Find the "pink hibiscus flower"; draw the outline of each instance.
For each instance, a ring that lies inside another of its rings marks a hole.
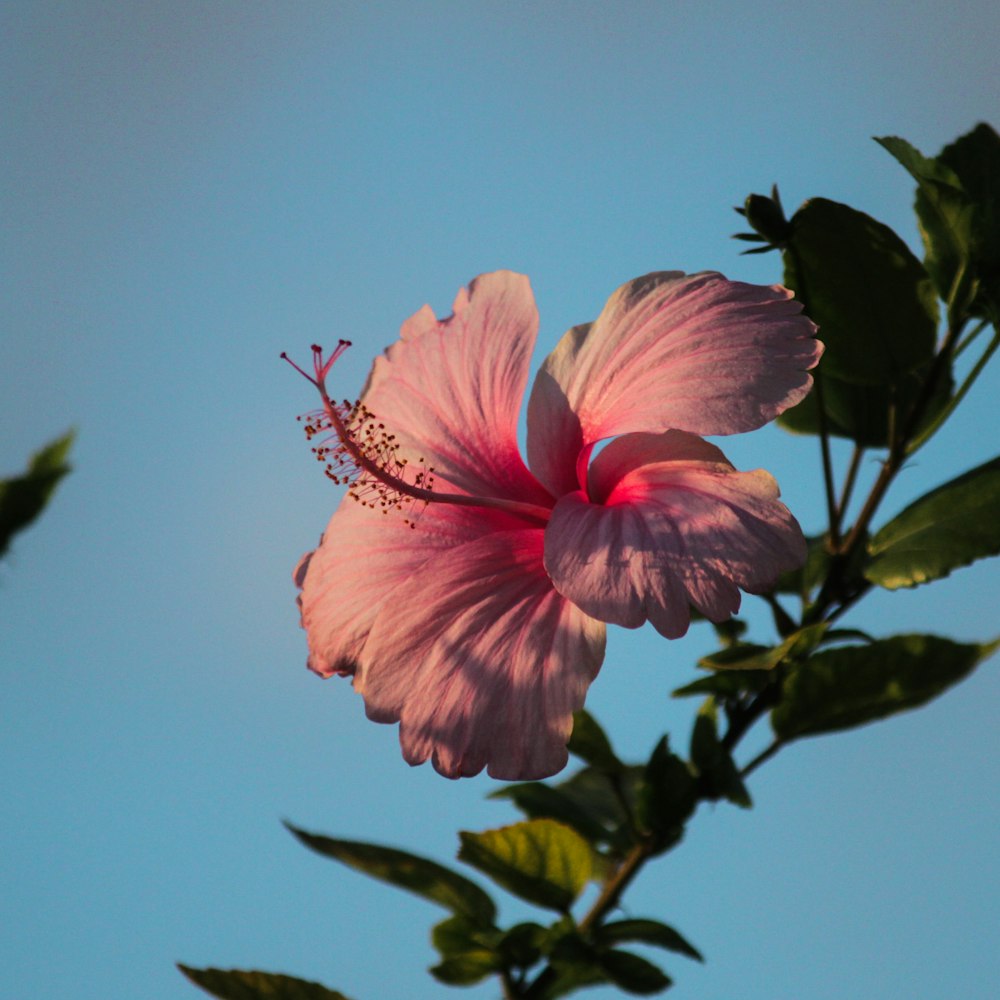
[[[527,466],[517,446],[517,423],[538,325],[537,311],[527,277],[500,271],[481,276],[457,294],[453,315],[440,321],[426,305],[403,325],[400,339],[377,358],[358,404],[332,402],[325,381],[345,342],[326,361],[314,346],[315,382],[324,404],[306,425],[331,478],[351,485],[315,551],[304,556],[295,571],[311,669],[321,675],[351,675],[371,720],[397,723],[404,758],[413,765],[428,760],[448,778],[487,773],[504,780],[545,778],[565,766],[572,721],[604,659],[606,622],[634,628],[648,620],[667,639],[685,634],[692,607],[717,622],[739,609],[741,589],[760,593],[805,559],[804,537],[767,471],[737,472],[718,448],[695,435],[736,433],[759,427],[806,396],[823,346],[787,289],[731,282],[716,273],[655,272],[618,288],[596,321],[566,332],[536,377],[527,408]],[[612,439],[592,460],[596,443]]]

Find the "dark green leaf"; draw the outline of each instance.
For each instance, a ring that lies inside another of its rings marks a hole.
[[[548,939],[548,930],[535,922],[525,922],[512,926],[502,937],[498,945],[498,950],[508,967],[521,968],[528,968],[540,959]]]
[[[570,752],[595,768],[611,773],[621,772],[625,766],[614,753],[608,738],[596,720],[587,712],[581,709],[574,714],[573,732],[567,747]]]
[[[192,982],[210,994],[223,1000],[349,1000],[341,993],[328,989],[317,983],[298,979],[290,976],[254,971],[191,968],[183,965],[177,965],[181,972]]]
[[[771,670],[748,670],[742,669],[728,670],[716,669],[710,674],[673,691],[671,696],[680,697],[714,695],[724,698],[737,696],[746,693],[755,693],[767,686],[773,676]]]
[[[926,158],[907,141],[897,137],[875,138],[906,168],[918,183],[915,208],[925,248],[925,265],[942,299],[950,303],[956,276],[961,277],[971,260],[973,237],[972,208],[954,171],[940,160]],[[968,274],[962,281],[972,279]]]
[[[578,801],[558,788],[539,782],[529,782],[510,785],[491,793],[488,798],[509,799],[530,819],[551,818],[570,826],[593,844],[607,841],[612,829],[605,825],[600,815],[594,814]]]
[[[484,890],[463,876],[433,861],[395,849],[367,843],[335,839],[305,832],[286,823],[289,830],[305,845],[316,852],[339,861],[370,876],[404,889],[447,908],[456,914],[464,915],[483,924],[490,925],[496,917],[495,904]]]
[[[638,995],[650,995],[662,992],[672,985],[672,980],[655,965],[644,958],[629,952],[617,950],[612,950],[602,953],[599,960],[600,965],[610,981],[627,992]]]
[[[431,974],[440,981],[452,985],[469,985],[478,982],[502,968],[502,962],[495,946],[500,937],[500,932],[495,929],[483,930],[481,926],[462,916],[453,916],[436,925],[432,932],[432,943],[442,956],[442,961],[430,969]]]
[[[751,807],[752,801],[730,754],[722,745],[718,737],[716,708],[714,698],[709,698],[699,712],[693,728],[691,742],[691,761],[699,776],[699,788],[702,796],[711,800],[726,799],[743,808]]]
[[[931,367],[928,362],[912,372],[905,373],[894,381],[875,385],[854,385],[824,373],[816,373],[821,382],[802,402],[779,416],[778,424],[793,433],[816,434],[820,432],[819,403],[822,398],[828,433],[851,440],[865,448],[880,448],[889,446],[894,421],[897,429],[901,427],[920,395],[922,384]],[[918,431],[930,423],[949,401],[953,390],[953,381],[949,372],[946,377],[938,379],[934,392],[918,427]]]
[[[657,744],[647,764],[638,800],[638,818],[641,826],[655,836],[657,853],[667,850],[681,839],[685,822],[693,812],[697,802],[697,786],[687,764],[669,751],[668,741],[665,735]]]
[[[0,556],[5,554],[14,535],[28,526],[44,509],[59,482],[71,470],[66,460],[74,436],[73,432],[69,432],[34,454],[24,475],[0,481]]]
[[[952,570],[969,564],[978,559],[1000,554],[1000,456],[945,484],[917,500],[881,529],[870,541],[868,550],[871,560],[865,571],[867,579],[890,590],[918,585],[948,576]]]
[[[604,944],[615,944],[630,941],[654,945],[684,955],[700,962],[704,962],[703,955],[672,927],[651,919],[627,919],[603,925],[599,931],[599,943]]]
[[[818,646],[827,627],[827,623],[818,623],[799,630],[790,635],[780,644],[771,648],[752,645],[734,646],[702,658],[698,661],[698,665],[707,669],[725,668],[730,671],[737,670],[770,671],[787,660],[808,655]]]
[[[792,235],[783,254],[785,265],[785,284],[795,291],[809,315],[819,326],[825,349],[820,373],[852,384],[877,386],[894,382],[933,356],[937,325],[937,298],[925,269],[894,231],[851,207],[819,197],[807,201],[791,219]]]
[[[590,845],[572,828],[549,819],[536,819],[481,833],[460,832],[461,845],[458,858],[478,869],[512,893],[532,903],[563,912],[568,909],[590,879],[594,870],[595,857]]]
[[[628,766],[621,774],[611,775],[591,767],[583,768],[556,786],[560,792],[603,825],[608,832],[607,841],[614,851],[620,854],[630,848],[634,842],[634,835],[630,825],[629,812],[634,814],[639,786],[643,780],[644,766]]]
[[[971,206],[971,264],[977,278],[996,306],[1000,306],[1000,135],[986,123],[980,123],[971,131],[943,149],[937,161],[950,168],[959,179],[964,193]],[[980,302],[972,311],[979,315],[988,314]]]
[[[772,725],[777,736],[784,740],[858,726],[928,702],[965,677],[1000,645],[1000,641],[986,644],[961,644],[930,635],[904,635],[859,646],[848,646],[824,650],[791,669],[785,679],[781,701],[771,714]]]

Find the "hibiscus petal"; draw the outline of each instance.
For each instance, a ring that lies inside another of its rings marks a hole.
[[[675,431],[659,435],[634,433],[611,442],[591,463],[589,495],[580,490],[563,497],[556,505],[545,533],[545,566],[557,590],[586,613],[605,622],[636,628],[648,619],[667,639],[684,635],[690,621],[689,603],[712,621],[723,621],[740,608],[740,589],[759,593],[769,588],[783,571],[800,566],[805,557],[805,542],[797,522],[781,502],[775,481],[766,471],[737,472],[717,448],[690,434]]]
[[[403,513],[396,510],[384,515],[346,496],[330,521],[317,549],[303,557],[293,574],[300,591],[301,625],[306,629],[309,649],[308,667],[322,676],[353,674],[372,625],[382,606],[393,603],[396,590],[421,573],[425,565],[449,550],[492,530],[507,529],[522,522],[498,511],[433,504],[421,512],[410,511],[418,527],[411,528]]]
[[[486,767],[490,776],[508,781],[547,778],[565,766],[573,712],[582,707],[589,684],[597,674],[604,654],[605,628],[556,593],[542,566],[543,531],[536,528],[496,532],[440,553],[395,592],[376,617],[354,685],[364,696],[369,717],[382,722],[400,721],[400,739],[406,761],[417,765],[431,757],[435,769],[447,777],[472,776]]]
[[[712,271],[687,276],[680,272],[658,272],[633,280],[616,290],[593,325],[572,328],[560,341],[537,376],[528,406],[528,462],[533,471],[556,496],[581,486],[576,465],[580,452],[601,439],[632,432],[680,429],[699,434],[728,434],[756,429],[802,399],[812,385],[807,371],[817,363],[823,348],[814,338],[816,328],[786,289],[733,282]]]
[[[375,361],[361,400],[400,442],[400,455],[434,468],[436,477],[472,494],[513,498],[527,502],[547,502],[547,495],[525,466],[517,446],[517,424],[538,326],[538,315],[528,278],[507,271],[481,275],[456,296],[453,315],[439,322],[427,305],[402,326],[401,338]]]

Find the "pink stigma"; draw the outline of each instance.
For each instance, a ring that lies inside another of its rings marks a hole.
[[[352,344],[350,340],[340,339],[337,346],[324,363],[322,347],[316,344],[311,345],[315,377],[311,376],[288,356],[286,352],[281,352],[280,357],[286,361],[316,387],[322,390],[327,375],[333,365]]]

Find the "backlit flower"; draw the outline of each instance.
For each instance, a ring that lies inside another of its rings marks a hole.
[[[453,315],[440,321],[427,305],[403,325],[400,339],[377,358],[359,402],[333,403],[325,387],[333,360],[314,348],[314,375],[324,408],[306,420],[328,475],[351,486],[318,545],[295,569],[311,669],[322,675],[351,675],[371,720],[399,723],[403,755],[412,765],[427,761],[449,778],[487,772],[507,780],[544,778],[564,767],[572,721],[603,661],[606,622],[636,628],[647,620],[668,639],[685,634],[692,606],[715,622],[738,610],[741,590],[760,593],[804,559],[805,540],[768,472],[736,472],[718,448],[695,435],[739,433],[759,427],[806,396],[821,349],[813,326],[785,289],[732,282],[715,273],[647,275],[618,288],[594,323],[573,328],[560,341],[535,378],[527,409],[527,465],[517,449],[517,426],[539,319],[527,278],[500,271],[481,276],[456,296]]]

